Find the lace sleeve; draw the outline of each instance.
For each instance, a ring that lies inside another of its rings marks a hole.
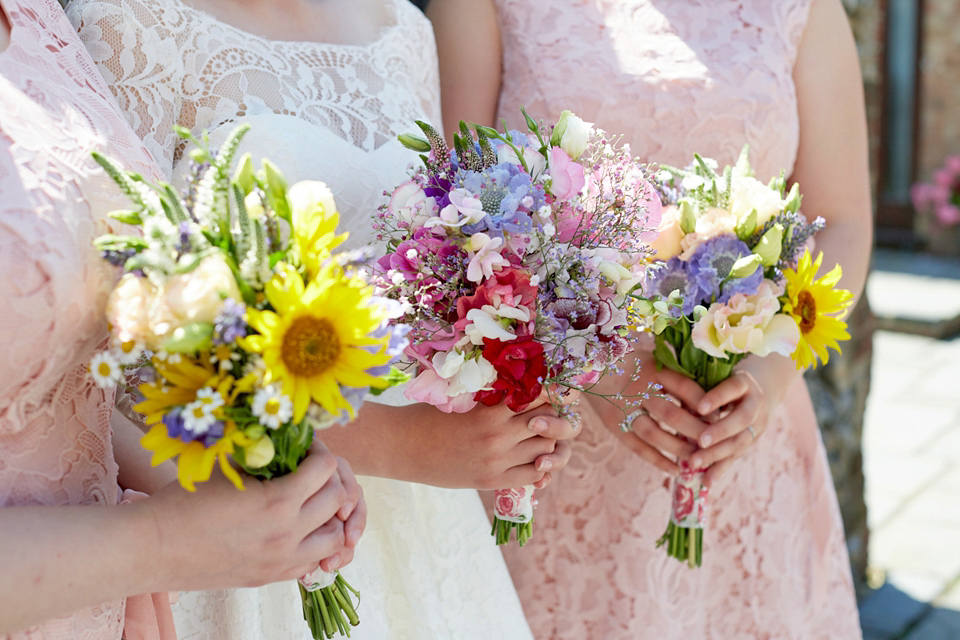
[[[117,100],[129,123],[167,176],[172,171],[178,138],[171,128],[180,118],[181,101],[179,97],[184,75],[180,49],[186,35],[164,20],[162,9],[152,3],[139,0],[73,0],[67,7],[67,16],[81,38]]]

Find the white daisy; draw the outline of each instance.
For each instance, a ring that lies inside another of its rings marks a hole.
[[[113,354],[122,365],[134,365],[139,362],[144,352],[145,346],[141,340],[122,342],[112,350]]]
[[[182,414],[184,421],[184,429],[195,435],[202,435],[206,433],[217,419],[213,412],[225,404],[221,394],[212,388],[203,388],[197,391],[196,400],[186,405]]]
[[[254,395],[251,409],[253,413],[259,420],[261,425],[271,429],[277,429],[291,419],[293,415],[293,404],[289,397],[281,392],[277,386],[271,385],[264,388],[258,389]]]
[[[96,354],[92,359],[90,365],[90,371],[96,384],[101,388],[107,389],[114,388],[122,377],[122,369],[116,358],[108,352],[104,351]]]

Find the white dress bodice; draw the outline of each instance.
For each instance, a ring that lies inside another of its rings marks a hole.
[[[409,163],[418,159],[398,143],[397,134],[415,130],[414,119],[440,123],[436,51],[429,23],[407,0],[388,0],[395,20],[373,42],[360,46],[268,41],[223,23],[176,0],[72,0],[67,12],[134,127],[157,160],[170,174],[182,172],[184,144],[170,131],[175,122],[196,132],[210,129],[215,143],[242,120],[253,125],[240,150],[275,161],[290,182],[303,179],[324,180],[333,191],[341,214],[341,229],[350,231],[350,246],[359,246],[372,240],[371,222],[387,191],[404,180]],[[353,562],[342,573],[361,593],[360,626],[352,630],[352,638],[385,640],[498,638],[528,640],[532,637],[476,491],[447,489],[386,479],[361,477],[369,512],[367,528]],[[309,638],[295,583],[283,583],[262,588],[182,594],[175,610],[178,635],[182,640],[280,640]]]

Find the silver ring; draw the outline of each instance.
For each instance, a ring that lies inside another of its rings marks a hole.
[[[757,435],[753,427],[754,426],[748,426],[746,431],[749,431],[753,438],[753,442],[755,442],[756,441],[758,436]]]
[[[649,415],[649,412],[645,409],[641,407],[628,414],[625,419],[621,422],[620,427],[623,432],[627,432],[632,431],[633,422],[639,417]]]

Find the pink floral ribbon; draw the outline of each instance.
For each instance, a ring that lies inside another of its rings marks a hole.
[[[708,490],[702,483],[706,469],[693,469],[685,462],[680,462],[681,473],[674,478],[673,496],[671,514],[671,522],[678,527],[692,529],[703,529],[706,524],[706,513]]]
[[[495,495],[494,512],[497,519],[517,523],[526,523],[532,521],[535,502],[533,485],[526,485],[519,488],[496,490]]]
[[[313,592],[332,585],[335,581],[337,574],[336,572],[327,572],[319,568],[314,571],[305,575],[298,579],[299,583],[303,586],[306,591]]]

